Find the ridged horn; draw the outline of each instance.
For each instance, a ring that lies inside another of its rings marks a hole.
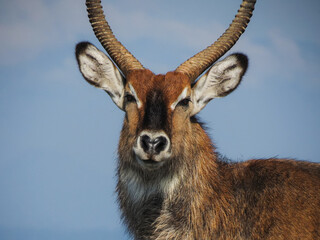
[[[101,0],[86,0],[86,3],[89,20],[96,36],[109,55],[119,68],[125,76],[126,76],[129,71],[139,69],[144,69],[143,65],[122,45],[117,39],[114,35],[105,17],[101,4]]]
[[[209,67],[222,56],[234,45],[245,30],[247,26],[250,21],[256,0],[243,0],[243,1],[237,14],[227,30],[219,37],[217,41],[192,57],[180,65],[176,70],[177,72],[181,72],[187,75],[191,82],[195,81],[197,78],[199,76]]]

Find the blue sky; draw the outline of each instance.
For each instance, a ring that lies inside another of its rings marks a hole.
[[[83,40],[90,41],[101,49],[92,31],[87,18],[84,1],[60,0],[0,1],[0,83],[0,238],[20,240],[51,239],[126,239],[115,201],[115,174],[117,142],[124,114],[112,103],[107,94],[87,84],[79,73],[74,56],[75,43]],[[317,28],[320,22],[320,2],[316,0],[303,1],[293,0],[258,0],[253,17],[246,32],[230,52],[242,52],[248,55],[250,62],[249,69],[242,83],[236,91],[227,97],[212,101],[200,114],[201,119],[207,123],[210,135],[221,153],[235,160],[243,160],[252,158],[283,157],[319,162],[318,153],[320,138],[320,84],[318,72],[320,65],[320,33]],[[181,63],[213,42],[228,27],[240,4],[240,0],[192,1],[104,0],[103,5],[107,12],[108,20],[119,40],[148,68],[157,73],[163,73],[174,69]]]

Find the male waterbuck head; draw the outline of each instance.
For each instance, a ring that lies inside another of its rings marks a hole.
[[[76,48],[76,54],[80,70],[85,79],[91,84],[106,91],[118,107],[125,112],[125,116],[119,144],[118,184],[117,189],[119,201],[125,223],[136,239],[268,239],[276,236],[285,239],[319,236],[320,216],[320,198],[319,194],[320,170],[319,165],[280,159],[253,160],[242,163],[227,163],[219,158],[209,138],[195,116],[212,99],[226,96],[238,87],[248,65],[247,56],[238,53],[231,55],[220,61],[215,62],[233,46],[247,27],[255,5],[256,0],[244,0],[236,16],[228,28],[216,42],[183,63],[173,71],[165,74],[156,75],[142,65],[114,36],[106,20],[99,0],[87,0],[86,4],[91,24],[95,34],[107,52],[110,58],[88,42],[79,43]],[[284,205],[290,206],[290,218],[286,219],[285,214],[278,214]],[[298,231],[296,223],[309,229]],[[302,221],[293,219],[294,214],[300,214]],[[297,192],[297,188],[303,188],[305,192]],[[298,193],[290,197],[290,191]],[[300,200],[294,200],[299,194]],[[304,200],[302,205],[295,207]]]
[[[224,96],[231,92],[238,86],[247,67],[247,57],[241,54],[235,54],[216,64],[194,84],[192,83],[232,46],[242,34],[250,19],[254,4],[252,1],[245,1],[234,21],[229,28],[217,42],[180,65],[175,71],[162,75],[155,75],[150,71],[144,68],[138,60],[132,56],[114,36],[104,17],[99,1],[87,1],[89,17],[96,35],[117,66],[104,54],[89,43],[81,43],[77,45],[76,53],[81,72],[87,81],[93,85],[106,91],[118,107],[126,112],[125,127],[132,141],[127,143],[135,157],[132,164],[138,164],[144,170],[159,168],[176,153],[181,142],[193,116],[199,112],[211,99]]]

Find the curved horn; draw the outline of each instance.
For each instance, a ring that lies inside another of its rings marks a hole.
[[[256,0],[243,0],[243,1],[237,14],[227,30],[222,34],[218,40],[208,47],[187,60],[179,66],[176,70],[177,72],[181,72],[187,75],[192,83],[199,76],[209,67],[230,49],[237,41],[241,35],[245,30],[251,18],[254,7]]]
[[[117,65],[125,76],[130,70],[141,69],[145,69],[142,65],[115,37],[107,21],[106,21],[104,13],[101,4],[101,0],[86,0],[86,3],[89,20],[96,36],[109,55],[112,59]]]

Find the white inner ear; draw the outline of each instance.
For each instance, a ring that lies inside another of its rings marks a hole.
[[[103,89],[108,93],[117,106],[121,109],[123,109],[124,87],[124,79],[119,71],[110,59],[102,52],[89,43],[85,50],[82,51],[78,56],[80,70],[84,77],[88,82],[96,87]]]
[[[236,88],[241,80],[244,70],[239,61],[235,55],[232,55],[217,63],[206,73],[199,79],[193,88],[192,99],[194,106],[191,116],[197,114],[208,102],[214,98],[226,96],[227,95]]]

